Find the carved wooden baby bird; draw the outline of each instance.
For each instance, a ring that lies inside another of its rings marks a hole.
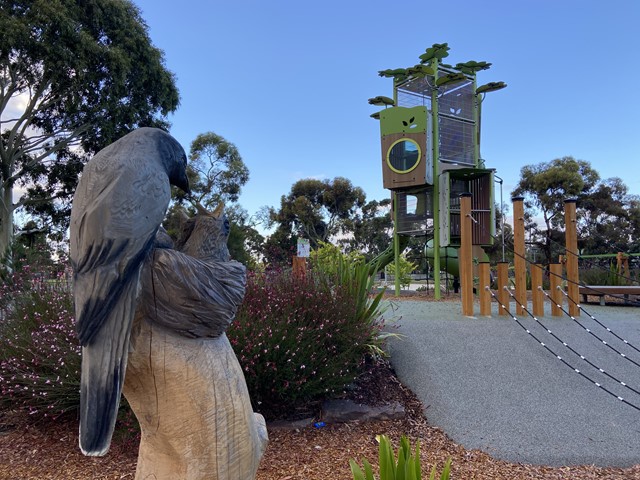
[[[250,480],[254,478],[267,442],[267,433],[263,416],[253,413],[243,373],[225,333],[244,295],[245,269],[239,262],[230,261],[226,244],[229,230],[226,218],[218,212],[211,214],[201,209],[199,214],[188,222],[176,246],[181,251],[157,248],[142,273],[141,308],[135,320],[124,393],[139,421],[142,432],[136,479],[172,480],[179,479]]]

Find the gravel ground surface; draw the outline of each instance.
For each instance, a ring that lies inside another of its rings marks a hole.
[[[625,467],[640,464],[640,410],[620,401],[617,396],[640,408],[640,395],[603,374],[570,351],[530,317],[518,317],[521,323],[554,352],[591,379],[587,380],[563,363],[527,333],[510,317],[498,316],[495,303],[492,317],[462,317],[460,303],[404,301],[395,303],[398,330],[403,337],[390,342],[391,360],[400,380],[422,400],[430,425],[442,428],[451,439],[469,449],[478,449],[507,461],[543,465],[589,465]],[[640,392],[640,353],[618,340],[582,312],[579,323],[629,357],[625,359],[585,331],[579,324],[568,317],[551,317],[549,312],[540,321],[563,341],[598,367]],[[620,336],[640,349],[640,309],[633,307],[597,306],[587,305],[586,310]],[[604,388],[613,392],[616,396],[609,395]]]

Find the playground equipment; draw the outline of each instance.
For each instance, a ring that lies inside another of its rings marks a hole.
[[[480,131],[481,105],[486,93],[506,87],[504,82],[493,82],[477,87],[476,72],[490,68],[491,63],[470,61],[453,66],[443,63],[442,59],[448,56],[449,46],[445,43],[432,45],[420,58],[420,63],[410,68],[379,71],[380,76],[393,78],[393,98],[380,96],[369,99],[370,104],[385,108],[371,116],[380,121],[383,185],[392,192],[392,204],[394,224],[393,258],[398,266],[403,237],[429,236],[433,238],[432,246],[435,296],[440,298],[441,247],[459,248],[461,239],[460,193],[471,192],[471,209],[475,224],[471,228],[473,245],[491,245],[495,231],[494,180],[494,169],[486,168],[480,154]],[[400,291],[399,276],[396,274],[396,295]]]
[[[552,303],[552,316],[562,316],[563,293],[560,289],[562,281],[566,279],[570,315],[576,317],[580,315],[579,300],[579,285],[576,219],[576,199],[567,199],[565,203],[565,241],[567,254],[564,267],[566,271],[563,276],[563,264],[549,264],[550,296]],[[503,262],[498,264],[497,281],[497,300],[500,306],[498,310],[499,315],[510,315],[508,310],[511,296],[515,301],[517,315],[524,315],[527,304],[527,272],[525,255],[524,214],[523,197],[512,197],[513,206],[515,295],[511,295],[507,264]],[[544,266],[539,264],[531,264],[530,272],[533,315],[544,316],[544,306],[542,284]],[[489,289],[491,284],[488,265],[480,271],[479,278],[481,315],[489,315],[491,296]],[[463,315],[473,315],[472,293],[465,293],[464,288],[462,292]],[[474,281],[467,272],[467,278],[461,277],[461,283]],[[470,217],[468,207],[462,211],[464,218]],[[469,264],[471,260],[464,260]]]
[[[579,255],[577,245],[576,212],[576,199],[565,200],[564,216],[565,220],[565,246],[566,254],[561,256],[561,262],[547,265],[532,263],[525,260],[525,251],[523,207],[523,197],[513,197],[514,255],[514,271],[515,295],[510,295],[511,281],[508,275],[508,263],[502,262],[497,263],[497,290],[495,296],[499,306],[498,311],[499,315],[511,315],[508,310],[511,296],[515,302],[517,315],[523,315],[527,308],[527,263],[529,263],[529,276],[531,288],[532,315],[544,316],[544,300],[546,296],[551,302],[551,316],[563,316],[563,302],[566,297],[568,308],[567,315],[574,317],[580,316],[579,296],[583,296],[586,304],[586,295],[599,296],[602,305],[606,295],[616,297],[628,304],[637,304],[629,297],[640,296],[640,286],[628,284],[622,285],[586,285],[579,280],[578,263],[579,258],[590,257],[614,257],[619,260],[618,273],[626,283],[630,283],[628,271],[624,264],[625,258],[636,254]],[[491,292],[486,291],[491,284],[488,263],[485,268],[481,262],[479,272],[480,315],[490,315]],[[548,273],[550,289],[548,294],[542,290],[544,272]],[[466,315],[473,315],[473,306],[462,312]],[[463,209],[463,216],[468,216]],[[461,284],[466,280],[461,277]],[[463,306],[465,293],[463,289]],[[467,283],[473,279],[467,278]]]

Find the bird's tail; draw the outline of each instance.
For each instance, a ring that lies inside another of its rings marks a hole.
[[[117,416],[126,369],[131,326],[135,312],[137,284],[137,278],[125,287],[122,294],[104,323],[90,343],[82,348],[82,360],[80,410],[80,428],[79,437],[80,449],[87,456],[101,456],[106,454],[109,448]]]

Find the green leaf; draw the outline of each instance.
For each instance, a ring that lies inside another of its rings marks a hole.
[[[466,61],[468,62],[460,63],[456,64],[454,68],[455,68],[467,74],[474,74],[479,71],[489,69],[492,64],[484,61],[476,62],[478,61]]]
[[[392,98],[384,96],[375,96],[377,97],[370,98],[368,99],[368,103],[372,105],[379,106],[394,106],[395,102]]]
[[[407,459],[409,458],[411,452],[410,449],[410,444],[408,439],[406,436],[402,436],[400,442],[400,446],[399,455],[401,452],[403,456]]]
[[[446,463],[440,478],[440,480],[449,480],[451,467],[452,460],[453,459],[449,458]]]
[[[379,455],[380,469],[380,480],[396,480],[396,467],[393,455],[393,451],[389,439],[385,434],[380,437]]]
[[[406,465],[406,471],[405,478],[408,480],[415,480],[416,478],[416,473],[415,458],[410,458]]]
[[[407,459],[406,457],[406,453],[402,447],[398,451],[398,457],[396,471],[396,480],[404,480],[407,478],[406,473],[406,463]]]
[[[429,480],[435,480],[436,474],[436,465],[434,464],[433,468],[432,468],[430,473]]]
[[[371,464],[365,459],[363,459],[363,464],[365,472],[365,480],[374,480],[373,472]]]
[[[476,94],[478,94],[486,92],[498,90],[507,87],[506,83],[502,82],[490,82],[486,84],[481,86],[479,86],[476,90]]]
[[[352,459],[350,459],[349,462],[351,470],[353,476],[353,480],[367,480],[364,475],[362,471],[356,462]]]
[[[440,60],[448,56],[449,48],[447,42],[442,44],[433,44],[433,46],[427,49],[426,52],[419,57],[422,63],[426,63],[435,58]]]
[[[415,458],[415,480],[421,480],[421,470],[420,449],[420,441],[418,440],[416,445]]]
[[[450,83],[459,82],[466,80],[466,76],[462,73],[451,73],[440,77],[436,80],[436,86],[439,86]]]

